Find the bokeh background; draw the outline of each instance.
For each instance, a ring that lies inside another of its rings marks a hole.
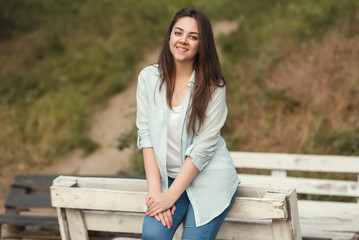
[[[5,197],[12,175],[22,173],[43,173],[49,167],[65,159],[74,150],[81,149],[83,155],[90,155],[101,147],[102,142],[97,142],[89,134],[93,114],[106,107],[109,99],[123,91],[136,81],[140,65],[147,55],[155,53],[160,46],[170,20],[175,12],[184,7],[195,7],[206,13],[214,25],[218,22],[236,27],[226,34],[221,34],[215,39],[221,52],[221,63],[227,83],[227,99],[229,114],[223,133],[230,150],[270,152],[348,155],[359,155],[359,2],[354,0],[220,0],[172,1],[166,0],[0,0],[0,171],[1,199]],[[128,158],[134,166],[125,174],[137,174],[142,172],[141,157],[135,147],[136,131],[132,123],[130,128],[117,136],[116,152],[131,146],[132,154]],[[123,105],[134,104],[123,101]]]

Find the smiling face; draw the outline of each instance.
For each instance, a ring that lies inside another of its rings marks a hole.
[[[180,63],[189,62],[193,62],[198,52],[199,45],[200,39],[199,30],[197,22],[194,18],[190,17],[183,17],[176,22],[172,29],[169,42],[170,50],[173,56],[175,62]]]

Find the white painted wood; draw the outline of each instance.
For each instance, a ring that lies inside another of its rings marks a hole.
[[[61,208],[56,208],[58,219],[60,232],[61,238],[63,240],[70,240],[68,225],[68,223],[66,217],[65,209]]]
[[[287,203],[289,203],[289,214],[290,214],[289,218],[291,226],[290,227],[292,231],[292,235],[294,235],[294,239],[296,240],[300,240],[302,239],[301,235],[302,236],[300,224],[300,220],[299,213],[298,204],[297,195],[295,190],[291,191],[287,197],[288,199]]]
[[[69,234],[71,240],[88,240],[88,235],[86,223],[85,223],[83,218],[82,213],[80,210],[67,208],[66,210],[65,210],[68,223]]]
[[[271,176],[278,177],[283,177],[283,178],[287,176],[287,171],[283,170],[272,170],[271,172]]]
[[[63,176],[55,182],[51,189],[52,204],[56,207],[65,208],[65,220],[67,218],[70,235],[70,239],[86,239],[88,230],[141,233],[144,214],[144,196],[146,196],[145,180],[136,180],[134,183],[132,180],[114,179],[115,185],[110,179],[88,178],[87,179],[79,177],[75,179],[76,184],[67,184],[61,183],[61,180],[68,183],[74,180],[73,177],[67,178]],[[270,187],[252,187],[244,184],[238,187],[238,193],[242,194],[236,200],[224,224],[219,236],[224,239],[265,239],[262,234],[265,234],[272,239],[273,233],[273,228],[268,225],[268,221],[259,221],[257,220],[268,219],[270,223],[274,219],[286,220],[290,214],[288,207],[288,197],[293,190],[283,189]],[[292,232],[289,228],[290,224],[285,224],[282,228],[286,228],[285,233]],[[176,233],[176,238],[180,239],[182,229]],[[256,229],[256,232],[248,232],[249,229]],[[141,191],[132,188],[135,186],[139,187]],[[123,182],[125,186],[120,186]],[[239,234],[238,229],[242,229]],[[240,226],[248,226],[243,228]]]
[[[280,220],[273,220],[273,239],[278,239],[295,240],[295,238],[291,231],[290,227],[290,223],[288,221]]]
[[[355,239],[354,234],[359,232],[359,213],[358,208],[359,204],[359,157],[335,156],[312,155],[290,154],[262,153],[231,152],[235,165],[239,169],[262,169],[271,171],[273,175],[260,175],[240,174],[238,175],[242,183],[259,185],[270,188],[296,188],[297,193],[321,195],[353,197],[358,198],[357,203],[341,202],[343,203],[333,202],[311,201],[300,200],[298,204],[299,210],[300,227],[302,232],[302,236],[309,237],[318,237],[331,238],[340,240],[344,239],[349,240]],[[284,177],[283,171],[292,171],[310,171],[340,173],[354,173],[358,174],[358,181],[331,180],[325,179]],[[294,202],[293,198],[290,202]],[[294,225],[293,228],[298,229]]]
[[[113,190],[130,191],[147,192],[147,183],[145,179],[115,178],[111,178],[91,177],[82,177],[77,180],[78,182],[78,187],[81,188],[87,188],[102,189]]]
[[[312,171],[318,172],[359,173],[359,157],[345,156],[312,155],[296,154],[270,153],[239,152],[231,151],[231,155],[236,167],[239,168],[243,168],[283,170]]]
[[[359,226],[358,222],[359,216],[359,205],[355,203],[331,202],[317,201],[299,200],[298,205],[300,217],[300,223],[302,227],[302,233],[305,237],[305,231],[312,228],[318,231],[352,232],[359,232]]]
[[[339,233],[331,231],[327,232],[328,231],[321,231],[315,230],[311,232],[309,231],[306,232],[306,237],[310,238],[319,239],[317,238],[323,239],[342,240],[357,240],[359,236],[353,233],[345,232],[339,232]]]
[[[232,221],[227,219],[222,225],[220,230],[216,238],[218,240],[230,240],[234,239],[239,240],[273,240],[272,232],[273,232],[272,226],[272,222],[267,220],[268,221],[244,221],[238,220]]]
[[[336,180],[322,179],[304,178],[286,177],[288,178],[275,177],[268,175],[241,174],[240,174],[238,174],[238,178],[245,184],[256,184],[261,185],[266,187],[289,188],[296,188],[297,192],[307,194],[327,195],[340,196],[359,197],[359,182],[352,181]]]
[[[110,210],[117,211],[140,212],[144,212],[145,200],[145,196],[148,194],[144,192],[133,192],[117,191],[98,189],[74,188],[52,187],[51,190],[52,203],[54,207],[60,206],[66,208],[90,209],[97,210]],[[113,201],[114,198],[118,201]]]
[[[147,194],[146,192],[136,192],[134,191],[130,192],[89,188],[91,189],[77,187],[73,188],[52,186],[51,189],[52,202],[53,206],[58,207],[83,209],[102,210],[137,212],[143,213],[145,204],[144,199]],[[259,198],[253,198],[239,197],[232,208],[237,210],[230,212],[229,217],[232,217],[246,219],[281,219],[285,218],[285,208],[283,210],[284,200],[278,201],[273,201],[273,199]],[[112,200],[116,198],[116,202]]]
[[[275,219],[285,219],[287,210],[284,208],[285,204],[283,201],[276,200],[270,199],[263,199],[238,197],[233,205],[231,211],[227,214],[228,218],[256,220]]]
[[[88,211],[84,210],[83,212],[85,220],[87,225],[87,229],[90,230],[96,231],[115,232],[134,233],[141,234],[142,232],[142,223],[144,218],[144,214],[136,213],[113,212],[109,211],[96,211],[90,210]]]
[[[173,237],[173,240],[180,240],[182,239],[183,229],[183,224],[181,224],[176,231]]]

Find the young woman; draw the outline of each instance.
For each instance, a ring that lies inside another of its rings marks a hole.
[[[143,225],[143,239],[171,239],[180,223],[184,221],[184,229],[182,239],[215,239],[220,227],[234,202],[237,187],[239,183],[233,162],[223,139],[220,135],[220,131],[225,122],[227,111],[225,99],[225,81],[222,75],[210,22],[206,16],[200,11],[186,8],[177,12],[171,22],[164,40],[158,64],[147,67],[141,71],[138,81],[137,98],[137,108],[138,146],[143,152],[144,162],[149,194],[146,198],[147,211]]]

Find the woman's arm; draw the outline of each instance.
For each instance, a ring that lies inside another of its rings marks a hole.
[[[193,180],[199,171],[197,167],[193,163],[191,157],[187,157],[184,162],[176,178],[167,192],[163,193],[151,194],[150,195],[147,202],[148,210],[146,213],[150,216],[154,216],[161,212],[165,211],[174,205],[174,204],[186,189]]]
[[[148,147],[150,148],[144,148],[143,151],[144,165],[145,171],[148,187],[149,194],[157,193],[161,193],[162,192],[161,188],[160,175],[159,169],[156,161],[154,151],[152,147]]]
[[[158,166],[155,157],[154,151],[152,147],[148,147],[150,148],[144,148],[143,151],[144,163],[145,171],[148,187],[149,194],[157,194],[162,192],[161,187],[160,178],[160,174]],[[172,216],[176,210],[175,206],[171,205],[172,209],[168,209],[162,212],[158,212],[157,214],[153,215],[157,220],[162,222],[162,224],[170,229],[173,223]],[[148,197],[146,197],[146,204],[148,200]]]

